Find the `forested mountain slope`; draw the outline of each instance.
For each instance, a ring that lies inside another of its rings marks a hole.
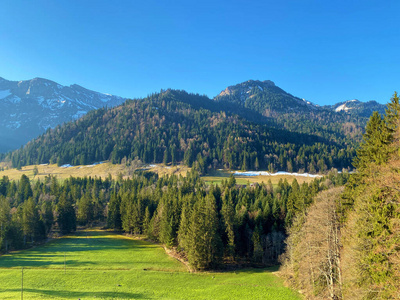
[[[120,162],[123,158],[132,159],[138,158],[147,163],[171,163],[182,162],[187,165],[196,167],[200,172],[205,172],[209,168],[256,169],[320,172],[334,167],[340,169],[350,167],[351,160],[355,152],[353,145],[349,143],[347,139],[337,138],[328,139],[324,137],[278,129],[267,124],[251,122],[229,111],[220,111],[218,103],[205,97],[180,91],[169,90],[143,99],[129,101],[122,105],[111,109],[100,109],[92,112],[78,120],[50,130],[38,138],[30,142],[22,149],[7,155],[6,159],[11,160],[14,166],[54,162],[61,164],[83,164],[110,159],[114,163]]]
[[[229,86],[213,99],[219,103],[232,103],[259,113],[268,118],[266,122],[275,127],[280,128],[294,132],[298,132],[316,135],[329,139],[360,143],[363,130],[369,117],[374,110],[383,113],[385,106],[373,101],[365,103],[355,100],[346,101],[330,106],[325,106],[321,107],[303,99],[296,97],[288,93],[277,86],[270,80],[264,81],[250,80],[233,86]]]

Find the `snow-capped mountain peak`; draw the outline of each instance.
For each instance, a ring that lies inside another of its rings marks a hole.
[[[91,110],[100,108],[106,106],[111,107],[123,103],[126,99],[121,97],[95,92],[75,84],[68,86],[64,86],[50,80],[38,77],[30,80],[14,81],[9,81],[0,77],[0,138],[0,151],[10,150],[18,147],[40,134],[46,130],[68,121],[79,118]]]

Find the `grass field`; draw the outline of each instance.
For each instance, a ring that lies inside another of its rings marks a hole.
[[[119,164],[112,164],[106,161],[105,163],[94,165],[68,167],[68,168],[58,166],[54,164],[50,165],[39,165],[37,166],[39,173],[36,177],[33,172],[35,166],[24,166],[21,170],[11,169],[0,171],[0,178],[3,176],[7,176],[12,180],[19,180],[23,173],[31,179],[38,179],[42,180],[49,175],[57,176],[57,178],[61,180],[71,177],[69,176],[75,177],[96,176],[104,179],[110,174],[113,178],[117,178],[118,174],[122,173],[124,177],[127,177],[132,170],[130,170],[124,166]],[[259,183],[267,183],[269,179],[275,187],[281,179],[287,179],[290,184],[295,177],[299,183],[307,182],[308,183],[314,179],[310,177],[288,175],[270,176],[245,176],[235,175],[237,184],[244,185],[256,182]],[[186,176],[186,173],[191,169],[184,165],[170,166],[166,166],[161,164],[147,166],[145,169],[159,174],[159,176],[172,175],[172,174]],[[216,170],[209,172],[211,173],[201,178],[208,184],[221,184],[223,180],[228,179],[231,174],[228,170]]]
[[[270,179],[274,187],[277,185],[280,179],[284,180],[285,178],[290,184],[296,177],[296,179],[300,185],[304,182],[308,182],[307,183],[311,182],[314,178],[308,177],[289,175],[267,176],[245,176],[235,175],[236,183],[241,185],[245,185],[253,183],[259,183],[259,184],[263,183],[267,184]],[[221,184],[223,180],[227,180],[231,174],[229,171],[223,170],[212,171],[209,175],[201,177],[207,183]]]
[[[285,287],[280,279],[269,270],[252,269],[233,272],[215,273],[189,273],[184,265],[166,254],[163,248],[145,241],[133,239],[100,230],[80,231],[77,234],[54,240],[43,246],[7,255],[0,256],[0,299],[21,299],[22,266],[23,268],[23,299],[231,299],[301,299],[297,293]]]
[[[12,180],[19,180],[23,173],[31,179],[38,179],[42,180],[49,175],[53,175],[62,180],[71,177],[69,176],[75,177],[96,176],[104,179],[110,174],[113,178],[117,178],[118,174],[122,173],[123,177],[127,177],[132,170],[130,170],[123,165],[119,164],[112,164],[108,162],[95,165],[78,166],[68,167],[59,167],[55,164],[47,165],[37,165],[38,170],[39,172],[37,176],[34,176],[34,165],[22,167],[21,170],[13,169],[11,168],[0,172],[0,177],[7,176]],[[176,174],[185,176],[189,168],[185,166],[165,166],[161,164],[157,164],[145,169],[158,173],[160,176]]]

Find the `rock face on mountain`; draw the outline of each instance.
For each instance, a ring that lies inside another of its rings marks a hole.
[[[277,86],[271,81],[250,80],[227,88],[213,99],[221,105],[234,105],[262,115],[270,126],[287,130],[293,132],[306,133],[312,135],[323,136],[331,140],[337,140],[339,136],[351,142],[360,142],[366,124],[373,111],[384,113],[386,106],[378,103],[374,101],[370,101],[365,103],[357,100],[352,100],[332,105],[322,106],[316,105],[304,99],[291,95]]]
[[[311,112],[316,113],[319,111],[330,111],[340,113],[350,114],[368,118],[374,110],[380,113],[384,113],[386,106],[378,103],[375,101],[362,102],[358,100],[351,100],[331,105],[322,106],[316,105],[304,99],[292,95],[275,85],[275,83],[269,80],[262,81],[256,80],[250,80],[245,82],[228,87],[213,99],[219,102],[229,102],[241,105],[245,107],[256,111],[266,116],[270,116],[275,114],[288,113]]]
[[[111,107],[122,103],[127,99],[111,95],[95,92],[84,88],[78,85],[64,86],[50,80],[39,78],[23,81],[9,81],[0,77],[0,153],[17,148],[43,133],[49,128],[53,128],[59,124],[76,119],[86,114],[88,111],[106,106]]]
[[[266,116],[270,116],[274,112],[282,113],[283,112],[311,110],[316,109],[317,106],[303,99],[294,96],[286,92],[277,86],[270,80],[263,81],[255,80],[251,80],[232,86],[228,87],[213,99],[219,102],[230,102],[241,105],[247,108],[252,109]]]
[[[373,101],[364,103],[357,100],[352,100],[329,106],[319,106],[298,97],[292,95],[275,85],[272,81],[249,80],[226,88],[212,100],[198,100],[203,103],[190,103],[195,107],[201,104],[206,108],[216,112],[223,111],[237,114],[251,122],[266,123],[275,128],[314,135],[325,136],[328,131],[341,134],[343,133],[343,124],[350,125],[356,128],[355,132],[360,135],[367,120],[374,110],[384,113],[385,106]],[[40,78],[24,81],[9,81],[0,77],[0,153],[18,148],[47,130],[65,122],[77,119],[84,115],[89,111],[103,107],[112,107],[123,103],[126,99],[89,90],[78,85],[64,86],[52,81]],[[327,131],[327,124],[331,125]]]

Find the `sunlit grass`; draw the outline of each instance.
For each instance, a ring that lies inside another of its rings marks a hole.
[[[280,180],[287,180],[290,184],[295,178],[300,185],[304,182],[309,183],[315,178],[309,177],[289,175],[264,176],[245,176],[235,175],[236,183],[239,185],[248,185],[252,183],[257,183],[261,184],[263,183],[267,184],[270,179],[274,187],[277,186]],[[227,180],[232,173],[227,170],[216,170],[211,172],[207,175],[201,178],[208,184],[221,184],[223,180]]]
[[[189,273],[183,264],[167,255],[162,247],[142,240],[136,240],[104,231],[93,230],[80,232],[76,235],[71,235],[52,241],[45,245],[33,249],[10,254],[0,257],[0,299],[21,299],[21,285],[22,267],[24,268],[23,299],[209,299],[300,299],[298,294],[285,287],[280,279],[274,275],[271,271],[255,269],[232,272],[214,273]]]
[[[36,165],[39,173],[34,177],[34,165],[26,166],[23,167],[19,170],[12,168],[7,169],[4,163],[0,163],[0,167],[5,167],[5,171],[0,171],[0,177],[7,176],[12,180],[19,180],[24,173],[27,176],[32,180],[36,180],[38,179],[42,180],[49,175],[55,176],[61,180],[71,177],[92,177],[96,176],[104,179],[110,175],[115,179],[121,174],[125,177],[129,176],[136,169],[132,168],[128,169],[125,165],[117,164],[112,164],[109,162],[105,162],[100,164],[67,167],[59,167],[55,164],[40,165]],[[186,176],[187,171],[191,168],[182,165],[172,166],[166,166],[162,164],[155,165],[146,165],[141,168],[157,173],[161,176],[170,175],[181,175]]]

